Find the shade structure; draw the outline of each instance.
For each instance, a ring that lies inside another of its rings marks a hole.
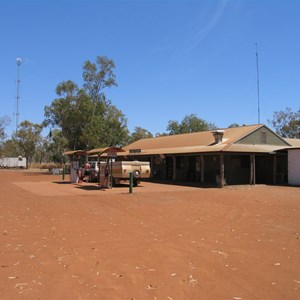
[[[69,150],[71,151],[66,151],[62,154],[67,155],[85,155],[87,152],[83,150]]]
[[[100,155],[105,154],[109,155],[111,153],[125,152],[125,150],[119,147],[107,147],[105,148],[98,148],[87,151],[87,154],[91,155],[95,154],[99,156],[102,156]]]

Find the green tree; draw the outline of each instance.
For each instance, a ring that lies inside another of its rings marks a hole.
[[[233,123],[229,125],[228,128],[233,128],[240,127],[240,125],[236,123]]]
[[[0,155],[3,155],[3,152],[4,142],[6,138],[6,131],[5,133],[6,128],[9,124],[10,123],[10,119],[6,116],[2,116],[4,117],[0,117]]]
[[[103,127],[104,130],[102,138],[103,144],[106,146],[119,146],[119,147],[123,146],[127,143],[128,139],[129,132],[127,126],[127,120],[123,113],[113,105],[109,104],[103,117],[104,118]]]
[[[132,143],[136,141],[141,139],[152,138],[153,136],[153,134],[147,130],[140,127],[135,127],[135,128],[131,135],[129,139],[129,143]]]
[[[55,129],[51,132],[51,136],[49,137],[50,141],[48,149],[49,155],[49,160],[55,163],[59,164],[63,163],[65,158],[63,154],[67,149],[68,147],[67,148],[68,143],[61,130],[57,129]]]
[[[18,142],[15,137],[11,137],[13,138],[7,140],[3,143],[2,154],[3,156],[8,157],[13,157],[24,156],[24,152],[19,148],[19,146]]]
[[[49,145],[50,147],[50,138],[48,137],[40,137],[40,138],[37,142],[35,149],[34,156],[33,158],[35,162],[39,163],[40,166],[42,162],[45,161],[49,162],[50,158]]]
[[[67,139],[69,149],[87,149],[92,143],[90,140],[93,132],[90,132],[89,128],[93,125],[97,125],[97,117],[93,118],[94,108],[95,105],[97,110],[101,104],[93,105],[93,104],[89,96],[79,89],[75,83],[71,81],[67,81],[59,84],[56,89],[56,94],[61,97],[54,100],[51,105],[45,107],[45,125],[50,125],[55,126],[61,129],[65,138]]]
[[[299,110],[295,112],[290,108],[286,108],[285,111],[281,110],[282,111],[275,111],[273,114],[273,119],[268,121],[272,126],[275,130],[277,134],[283,137],[288,138],[300,138],[300,107]]]
[[[113,71],[115,67],[114,61],[104,56],[98,56],[95,63],[90,62],[89,60],[84,63],[83,68],[83,77],[84,83],[83,87],[87,94],[90,95],[94,103],[96,103],[100,101],[104,102],[105,96],[103,92],[102,92],[105,88],[113,86],[117,86],[116,77]]]
[[[215,124],[209,123],[202,119],[197,117],[195,114],[189,114],[191,115],[186,115],[180,124],[178,121],[171,120],[168,122],[167,131],[168,131],[170,135],[187,133],[203,131],[215,129],[216,128]]]
[[[88,149],[116,145],[123,145],[127,140],[128,136],[127,121],[123,113],[114,106],[111,103],[106,97],[103,90],[108,87],[116,85],[115,76],[113,72],[114,65],[113,61],[103,57],[97,57],[96,64],[89,61],[85,62],[83,68],[83,75],[84,83],[81,89],[73,81],[64,81],[57,86],[56,92],[59,97],[53,101],[51,105],[45,107],[45,124],[54,126],[61,129],[63,137],[67,140],[69,149]]]
[[[164,133],[157,132],[156,134],[155,132],[155,137],[159,137],[166,136],[170,135],[170,134],[163,132]]]
[[[27,166],[31,164],[32,160],[32,158],[34,155],[36,147],[41,137],[41,132],[43,128],[43,126],[39,124],[35,124],[26,120],[22,122],[21,122],[19,126],[19,128],[15,135],[16,141],[17,139],[19,149],[22,150],[27,160]]]

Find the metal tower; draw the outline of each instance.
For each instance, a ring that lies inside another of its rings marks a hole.
[[[257,79],[257,98],[258,102],[257,100],[258,108],[258,124],[260,124],[260,97],[259,80],[259,73],[258,56],[258,45],[259,44],[255,43],[256,47],[256,63]]]
[[[20,86],[19,71],[20,66],[22,61],[21,58],[17,57],[16,59],[17,69],[17,80],[16,85],[17,83],[17,88],[16,105],[16,132],[18,131],[19,121],[19,102],[20,98],[19,94],[20,90]]]

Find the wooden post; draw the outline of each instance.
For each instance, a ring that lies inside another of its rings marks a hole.
[[[253,158],[253,185],[257,184],[256,183],[256,169],[255,158],[255,154],[252,154]]]
[[[97,165],[98,163],[98,175],[96,176],[98,176],[97,180],[98,182],[98,186],[101,187],[101,179],[100,181],[101,177],[100,178],[101,174],[100,175],[101,170],[100,157],[100,156],[101,155],[98,155],[98,159],[96,163]]]
[[[275,185],[277,182],[277,175],[276,177],[277,173],[277,155],[275,154],[273,158],[273,184]]]
[[[62,178],[62,180],[65,180],[65,164],[63,164]]]
[[[250,180],[249,184],[252,185],[253,183],[253,154],[250,154]]]
[[[172,156],[173,162],[173,174],[172,178],[175,182],[176,178],[176,157],[174,156]]]
[[[220,187],[224,187],[224,169],[225,171],[224,164],[224,154],[220,154]]]
[[[200,159],[201,163],[200,168],[201,166],[201,175],[200,180],[201,184],[204,184],[205,180],[204,176],[205,172],[205,163],[203,155],[200,155]]]
[[[154,177],[154,159],[152,155],[150,158],[150,163],[151,177]]]
[[[250,157],[250,184],[255,185],[256,183],[256,171],[255,158],[255,154],[251,154]]]

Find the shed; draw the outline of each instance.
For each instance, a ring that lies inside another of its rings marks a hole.
[[[285,149],[287,151],[288,159],[288,184],[300,186],[300,139],[294,138],[285,138],[285,142],[286,141],[293,147]]]
[[[292,149],[287,149],[288,153],[288,181],[289,185],[295,185],[300,186],[300,148],[290,148]]]

